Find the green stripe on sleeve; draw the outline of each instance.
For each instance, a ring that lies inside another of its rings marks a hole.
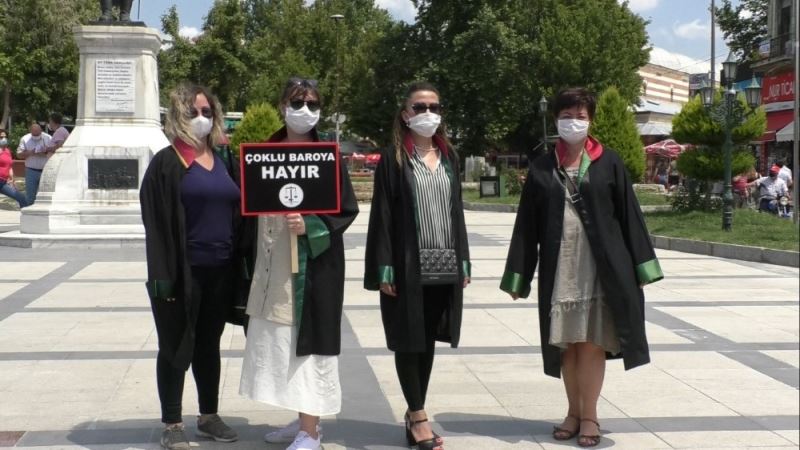
[[[636,272],[638,280],[641,285],[649,284],[660,280],[664,278],[664,276],[657,259],[653,259],[636,266]]]
[[[527,297],[530,293],[530,283],[526,287],[521,274],[509,271],[505,272],[501,281],[500,289],[506,292],[515,294],[521,297]]]

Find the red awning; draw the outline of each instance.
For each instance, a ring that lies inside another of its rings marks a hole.
[[[767,128],[765,132],[757,141],[760,142],[770,142],[776,140],[776,133],[793,121],[793,110],[776,111],[767,113]]]

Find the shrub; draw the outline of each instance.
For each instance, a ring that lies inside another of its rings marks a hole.
[[[612,86],[603,91],[598,100],[596,112],[592,125],[591,133],[606,147],[617,152],[623,161],[633,183],[641,182],[645,169],[645,153],[637,130],[634,116],[627,103],[616,88]]]
[[[686,176],[697,180],[709,182],[724,179],[724,152],[719,148],[701,146],[684,152],[677,158],[677,167],[680,172]],[[732,160],[732,175],[734,175],[746,172],[755,165],[755,158],[745,149],[734,149],[731,155]]]
[[[264,142],[274,133],[282,127],[282,123],[275,108],[266,103],[260,103],[248,107],[241,122],[236,129],[231,139],[231,149],[236,156],[240,155],[239,148],[240,143],[251,143]]]

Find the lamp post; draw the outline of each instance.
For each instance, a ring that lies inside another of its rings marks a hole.
[[[338,145],[340,141],[340,124],[341,122],[338,101],[339,81],[341,69],[340,64],[340,39],[341,35],[340,24],[345,17],[343,14],[334,14],[329,17],[336,22],[336,45],[335,54],[336,60],[335,79],[333,100],[333,104],[335,128],[335,141]]]
[[[546,121],[546,117],[548,109],[548,101],[543,94],[539,102],[539,107],[542,118],[542,122],[543,126],[542,130],[543,136],[543,144],[544,154],[546,154],[548,150],[547,145]]]
[[[749,114],[737,99],[737,92],[733,85],[736,76],[737,62],[732,51],[723,64],[723,75],[728,86],[725,91],[723,100],[720,104],[714,105],[714,88],[704,83],[701,84],[701,91],[704,105],[707,109],[712,119],[723,128],[725,137],[723,148],[724,156],[724,181],[723,204],[723,216],[722,229],[731,232],[733,219],[732,168],[732,130],[746,119]],[[760,105],[761,95],[761,88],[754,76],[751,82],[745,90],[746,103],[753,109]]]

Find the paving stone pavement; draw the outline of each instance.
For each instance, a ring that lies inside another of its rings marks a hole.
[[[599,410],[604,438],[600,448],[660,449],[665,448],[799,448],[798,270],[668,251],[658,251],[667,279],[647,287],[647,327],[653,363],[625,373],[619,361],[609,363]],[[116,251],[0,248],[3,264],[0,273],[0,445],[27,448],[86,448],[93,449],[158,448],[159,410],[155,384],[156,336],[143,283],[146,271],[142,249]],[[540,357],[536,302],[529,300],[512,301],[498,290],[514,214],[466,212],[475,278],[466,292],[461,348],[439,346],[427,406],[436,430],[446,438],[447,449],[529,449],[577,447],[574,442],[556,443],[550,436],[552,424],[564,416],[566,406],[561,381],[544,376]],[[392,354],[386,350],[376,294],[361,289],[368,209],[367,205],[346,235],[346,298],[340,366],[344,397],[342,413],[325,419],[324,449],[405,449],[401,424],[405,406],[394,371]],[[220,413],[241,435],[239,443],[219,445],[193,436],[196,398],[192,377],[188,375],[184,398],[185,419],[197,447],[212,449],[282,449],[262,443],[261,436],[292,419],[292,413],[244,399],[237,394],[244,338],[241,328],[228,327],[224,333]],[[18,213],[0,211],[0,230],[14,229]]]

